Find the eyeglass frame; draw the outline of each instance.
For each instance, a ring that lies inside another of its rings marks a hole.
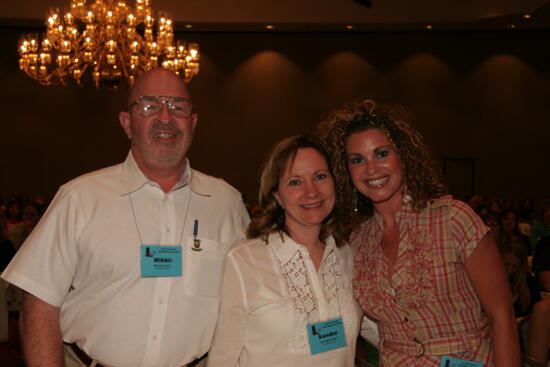
[[[179,117],[173,113],[171,108],[173,99],[177,99],[186,101],[189,103],[190,109],[189,115],[185,116],[182,116],[182,118],[189,118],[193,113],[193,106],[192,102],[188,99],[183,97],[170,96],[150,95],[142,95],[128,105],[127,109],[129,112],[131,108],[136,105],[142,100],[147,97],[152,97],[156,98],[163,104],[168,103],[168,110],[170,114]],[[143,114],[143,113],[138,111],[139,114],[143,116],[153,116],[161,112],[162,106],[158,112],[148,115]]]

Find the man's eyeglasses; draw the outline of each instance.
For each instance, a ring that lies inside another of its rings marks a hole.
[[[139,114],[146,116],[150,116],[158,114],[162,109],[162,104],[167,102],[169,112],[174,116],[183,118],[187,118],[191,115],[192,109],[192,105],[190,101],[184,98],[168,96],[157,96],[145,95],[140,97],[128,106],[128,111],[135,105]]]

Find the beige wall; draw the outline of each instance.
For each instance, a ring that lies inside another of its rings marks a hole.
[[[270,145],[288,135],[309,131],[323,116],[346,100],[368,96],[385,103],[402,104],[409,109],[413,124],[423,133],[437,157],[467,157],[476,159],[475,185],[477,192],[531,196],[540,199],[549,196],[548,117],[550,113],[550,52],[547,47],[550,34],[513,32],[485,33],[229,33],[185,33],[185,39],[201,43],[201,73],[190,85],[200,118],[197,133],[190,157],[193,167],[226,179],[254,201],[257,193],[258,168]],[[92,88],[42,86],[17,70],[17,42],[20,34],[29,30],[4,28],[0,32],[0,42],[4,50],[0,55],[0,86],[1,136],[0,195],[5,197],[12,192],[53,193],[60,184],[82,173],[121,161],[127,152],[127,141],[117,121],[118,109],[125,104],[125,91],[97,91]]]

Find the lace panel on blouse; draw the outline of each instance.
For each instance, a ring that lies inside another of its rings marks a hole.
[[[300,353],[309,353],[309,348],[306,325],[309,323],[320,321],[319,308],[317,298],[314,293],[310,278],[302,251],[297,251],[286,264],[279,263],[288,294],[292,303],[291,308],[292,318],[294,325],[294,334],[291,338],[290,345],[291,350]],[[330,317],[346,316],[352,314],[351,305],[350,300],[344,300],[345,295],[340,291],[344,286],[342,270],[340,260],[336,250],[324,259],[319,272],[323,292],[329,307],[328,313]]]
[[[295,351],[301,352],[308,347],[306,325],[318,317],[318,306],[314,295],[306,265],[301,251],[298,251],[284,264],[279,263],[281,270],[290,299],[292,300],[293,306],[291,310],[295,326],[294,335],[291,339],[290,348]]]

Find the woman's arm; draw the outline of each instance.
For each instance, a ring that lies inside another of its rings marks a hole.
[[[550,299],[544,299],[535,304],[532,312],[530,318],[528,332],[528,349],[527,354],[541,364],[541,365],[546,366],[548,357],[548,350],[550,343]]]
[[[518,334],[515,319],[512,300],[504,267],[495,243],[491,235],[487,234],[481,240],[472,254],[465,262],[465,267],[493,329],[493,338],[495,349],[496,367],[520,367],[520,354]]]
[[[207,367],[229,367],[238,366],[244,343],[246,328],[247,316],[246,297],[240,270],[234,258],[229,256],[226,263],[221,292],[221,300],[216,329],[212,345],[208,355]]]

